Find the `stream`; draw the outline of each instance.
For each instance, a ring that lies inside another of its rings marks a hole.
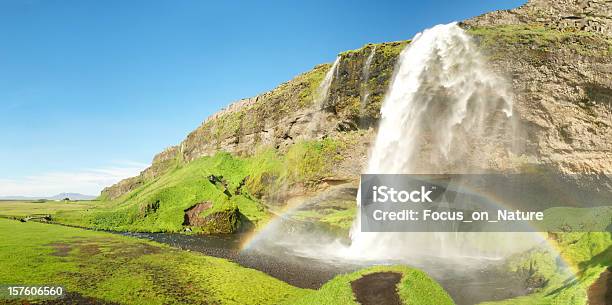
[[[146,239],[166,244],[176,248],[202,253],[206,255],[228,259],[242,266],[255,269],[281,280],[298,287],[316,289],[335,276],[339,274],[350,272],[369,266],[379,264],[405,264],[424,270],[444,287],[458,305],[471,305],[486,301],[500,300],[527,294],[529,290],[525,287],[523,279],[507,274],[500,274],[496,268],[500,261],[487,260],[476,258],[463,258],[459,261],[452,261],[446,258],[429,257],[416,259],[412,262],[405,262],[383,261],[378,262],[350,261],[331,258],[326,259],[310,257],[285,244],[279,244],[271,240],[261,241],[245,250],[241,251],[240,247],[247,235],[243,234],[227,235],[189,235],[174,233],[137,233],[127,232],[120,234],[133,237]]]

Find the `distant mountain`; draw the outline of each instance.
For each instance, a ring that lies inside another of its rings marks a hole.
[[[0,200],[39,200],[43,199],[48,200],[62,200],[68,198],[71,200],[93,200],[98,196],[86,195],[78,193],[61,193],[56,195],[48,197],[38,197],[32,196],[34,197],[22,196],[0,196]]]

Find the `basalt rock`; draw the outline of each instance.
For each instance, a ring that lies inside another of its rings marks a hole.
[[[492,12],[463,22],[462,26],[475,36],[483,51],[489,55],[492,69],[505,76],[511,81],[515,96],[514,110],[520,122],[521,131],[519,137],[523,140],[525,161],[535,167],[543,168],[567,177],[586,176],[585,187],[604,193],[612,190],[612,84],[612,4],[608,1],[569,1],[535,0],[513,10]]]
[[[226,207],[220,210],[213,210],[210,212],[206,213],[208,210],[213,209],[213,202],[201,202],[185,210],[183,226],[198,227],[203,233],[212,234],[229,234],[234,233],[246,227],[248,224],[243,225],[243,221],[245,218],[239,211],[238,207]],[[201,215],[205,213],[205,217]]]

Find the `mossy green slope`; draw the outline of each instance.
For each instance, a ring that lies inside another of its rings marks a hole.
[[[515,256],[508,261],[508,272],[523,274],[532,279],[537,279],[546,285],[529,295],[497,302],[487,302],[480,305],[583,305],[587,303],[587,290],[607,267],[612,265],[612,234],[605,232],[576,232],[572,233],[559,233],[551,235],[551,243],[557,251],[534,250],[528,253]]]
[[[576,53],[576,55],[589,56],[594,58],[601,57],[609,57],[612,53],[612,38],[592,32],[574,31],[563,31],[549,28],[539,25],[506,25],[474,27],[467,31],[479,41],[481,47],[488,51],[492,54],[505,55],[507,51],[502,49],[511,46],[514,48],[522,48],[531,54],[530,59],[535,62],[541,61],[547,54],[555,50],[567,48],[566,49]],[[492,59],[499,59],[494,56]]]
[[[298,185],[303,188],[314,185],[328,174],[331,166],[342,158],[342,151],[347,149],[345,143],[337,139],[327,138],[319,140],[297,142],[284,153],[272,148],[263,148],[252,156],[240,157],[221,152],[209,157],[203,157],[189,163],[176,163],[175,167],[159,177],[114,200],[105,200],[92,204],[88,210],[60,212],[53,216],[55,220],[64,223],[109,230],[130,231],[177,232],[183,229],[185,210],[199,203],[206,202],[212,203],[212,207],[202,212],[199,217],[205,217],[214,213],[236,209],[242,216],[241,221],[257,226],[267,222],[269,215],[264,204],[264,199],[272,197],[280,191]],[[232,233],[215,231],[213,227],[204,227],[193,229],[209,233]],[[224,184],[210,182],[211,175],[224,182]]]

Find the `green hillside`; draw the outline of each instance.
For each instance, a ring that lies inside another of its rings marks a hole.
[[[347,149],[344,141],[328,138],[323,140],[298,142],[283,153],[271,148],[265,148],[250,157],[240,157],[221,152],[211,157],[204,157],[186,164],[177,159],[172,168],[159,177],[118,198],[111,200],[103,198],[86,210],[74,211],[61,211],[54,215],[54,220],[64,223],[110,230],[159,232],[157,231],[177,232],[189,227],[193,232],[216,233],[232,233],[265,223],[270,216],[263,202],[267,199],[272,200],[275,195],[289,188],[294,187],[307,190],[309,186],[316,184],[319,180],[325,178],[332,164],[328,160],[340,160]],[[186,209],[203,202],[211,202],[211,207],[201,212],[198,216],[206,220],[203,226],[183,226]]]

